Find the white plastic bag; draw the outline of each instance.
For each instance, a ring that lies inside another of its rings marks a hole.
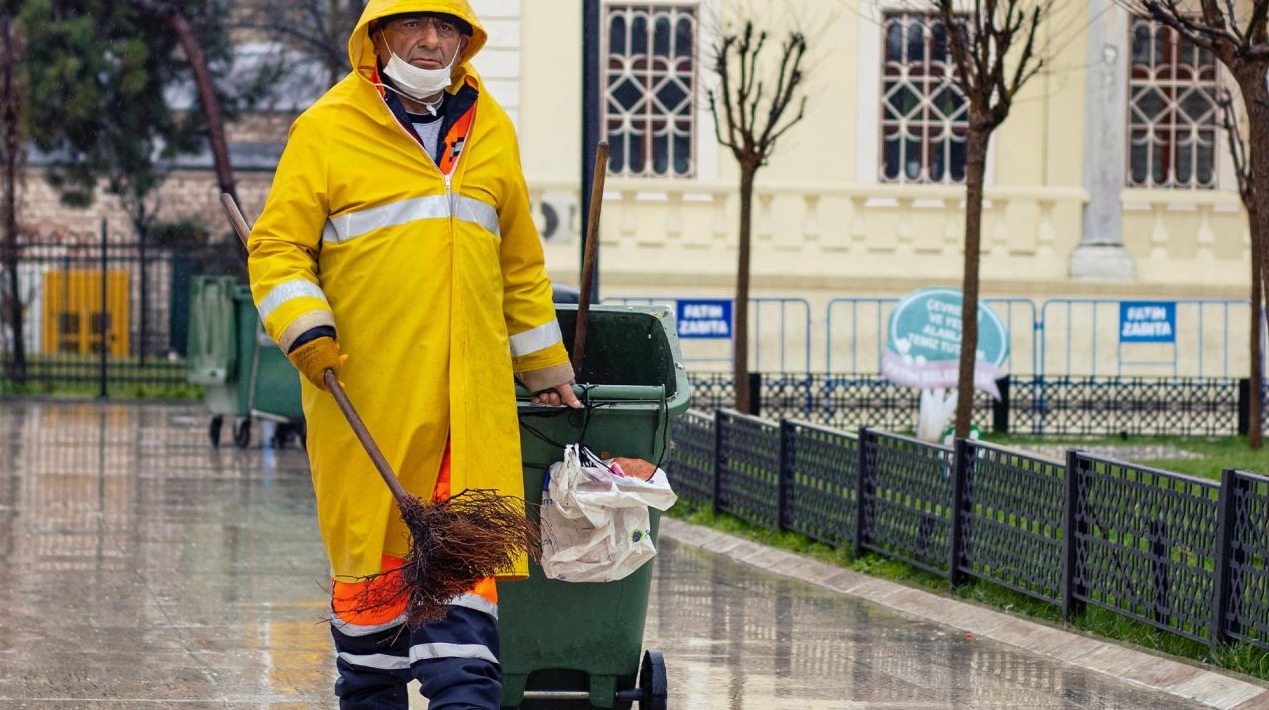
[[[571,444],[565,447],[564,461],[551,466],[544,488],[541,509],[542,549],[541,563],[546,577],[571,582],[602,582],[623,579],[656,555],[650,529],[649,506],[666,511],[678,498],[671,489],[665,473],[659,467],[648,481],[615,474],[609,462],[602,460],[584,446]]]

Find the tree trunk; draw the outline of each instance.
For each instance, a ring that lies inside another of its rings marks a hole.
[[[1234,75],[1243,97],[1249,125],[1249,159],[1253,194],[1257,196],[1265,194],[1269,183],[1269,92],[1264,81],[1265,69],[1264,64],[1249,63]],[[1252,258],[1259,273],[1259,283],[1262,299],[1269,291],[1265,281],[1269,276],[1269,209],[1255,209],[1248,212],[1251,231]],[[1252,325],[1253,362],[1249,363],[1252,385],[1252,430],[1249,442],[1263,443],[1258,440],[1263,435],[1262,388],[1256,382],[1261,379],[1263,360],[1257,359],[1256,350],[1261,350],[1261,322],[1258,318]],[[1261,422],[1254,418],[1258,412],[1261,416]],[[1258,309],[1253,305],[1253,314]],[[1257,289],[1253,288],[1253,298]]]
[[[981,237],[981,216],[985,175],[986,147],[991,134],[989,129],[974,128],[976,123],[971,117],[971,127],[967,139],[966,170],[966,204],[963,276],[962,336],[958,375],[957,405],[955,419],[955,438],[968,437],[972,418],[974,394],[974,374],[978,337],[978,321],[979,260]]]
[[[742,162],[740,181],[740,213],[736,294],[733,305],[733,377],[735,388],[735,409],[746,413],[750,412],[751,394],[749,388],[748,349],[748,310],[750,275],[752,204],[754,181],[757,165],[749,165]]]
[[[199,42],[185,18],[175,11],[159,11],[165,22],[175,33],[185,53],[196,82],[200,105],[207,128],[209,142],[213,157],[218,184],[221,192],[229,194],[237,202],[235,182],[229,158],[222,114],[206,59]]]
[[[1262,339],[1260,334],[1264,311],[1263,304],[1264,290],[1262,282],[1261,265],[1256,257],[1260,250],[1259,244],[1261,240],[1257,235],[1253,226],[1251,233],[1251,292],[1249,377],[1251,393],[1263,392],[1263,368],[1259,366],[1263,359]],[[1263,417],[1261,397],[1253,395],[1250,399],[1249,414],[1249,447],[1253,450],[1260,450],[1263,446]],[[1257,210],[1253,199],[1246,206],[1248,210],[1250,224],[1255,225]]]
[[[14,383],[21,384],[26,381],[26,360],[23,317],[18,268],[18,230],[16,216],[16,192],[18,173],[19,152],[22,148],[19,138],[19,97],[14,82],[14,72],[17,60],[10,14],[0,12],[0,36],[3,40],[3,53],[0,57],[0,112],[2,116],[4,152],[0,213],[3,223],[3,246],[0,250],[5,274],[4,294],[7,313],[0,315],[0,323],[8,323],[12,345],[12,362],[9,367],[9,377]]]

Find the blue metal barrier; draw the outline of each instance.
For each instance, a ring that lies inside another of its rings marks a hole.
[[[982,301],[999,315],[1005,326],[1010,339],[1010,348],[1003,368],[1005,372],[1020,375],[1039,372],[1038,351],[1036,347],[1037,330],[1036,307],[1033,300],[1025,298],[1001,297],[1003,298],[987,298]],[[1031,368],[1031,373],[1026,373],[1017,369],[1016,363],[1028,363]]]
[[[886,334],[886,324],[899,298],[854,298],[842,297],[829,300],[826,311],[826,335],[825,372],[879,373]],[[835,351],[848,348],[849,356],[843,364],[841,358],[834,360]],[[836,338],[844,333],[847,340],[843,348],[838,348]],[[861,341],[861,326],[868,328],[869,339]],[[846,324],[838,330],[834,328],[839,319],[847,320]],[[871,349],[861,354],[861,344],[870,345]],[[861,368],[861,359],[866,361]]]
[[[1244,300],[1198,299],[1144,300],[1079,298],[1055,298],[1044,301],[1037,324],[1039,363],[1039,374],[1094,377],[1112,368],[1114,376],[1164,374],[1173,376],[1221,377],[1242,376],[1243,372],[1230,373],[1230,338],[1233,327],[1245,334],[1250,304]],[[1139,304],[1170,313],[1166,336],[1136,339],[1126,332],[1121,312],[1126,304]],[[1213,366],[1204,352],[1210,348],[1219,352],[1217,365]],[[1181,360],[1182,347],[1196,356],[1192,364]]]
[[[1015,377],[1045,378],[1162,376],[1176,378],[1234,378],[1246,376],[1247,321],[1250,307],[1246,300],[1195,299],[1155,300],[1084,298],[1052,298],[1039,303],[1025,297],[983,298],[983,302],[1000,317],[1009,333],[1010,347],[1003,369]],[[804,298],[754,297],[750,305],[750,370],[772,372],[879,373],[890,317],[899,299],[887,297],[839,297],[828,300],[824,313],[822,363],[812,363],[811,352],[822,345],[812,338],[811,304]],[[705,370],[722,370],[734,357],[731,338],[685,338],[682,344],[685,361]],[[654,296],[630,296],[605,299],[605,303],[662,304],[675,307],[686,298]],[[1167,313],[1164,320],[1131,322],[1130,314]]]
[[[807,371],[811,370],[811,308],[807,299],[787,297],[752,297],[750,301],[750,370]],[[734,344],[728,338],[725,346],[712,348],[693,344],[692,339],[682,339],[680,345],[684,352],[684,361],[699,363],[728,363],[732,361]],[[649,305],[665,305],[674,310],[680,300],[696,300],[686,298],[654,296],[621,296],[603,298],[604,304]],[[774,352],[766,351],[764,343],[775,343]],[[714,339],[716,344],[724,339]],[[771,332],[776,334],[772,340]]]

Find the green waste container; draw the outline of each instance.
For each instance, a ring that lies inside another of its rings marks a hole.
[[[230,276],[198,276],[193,279],[190,288],[187,340],[187,379],[192,383],[210,387],[224,385],[236,365],[236,336],[233,294],[238,285],[237,278]]]
[[[498,586],[504,707],[537,708],[627,707],[638,700],[641,710],[665,707],[665,671],[661,653],[652,649],[640,656],[653,565],[647,564],[625,579],[603,583],[569,583],[545,578],[540,565],[530,565],[530,578]],[[591,309],[587,331],[586,356],[578,382],[592,405],[586,413],[531,404],[528,391],[518,387],[524,481],[527,502],[539,505],[548,467],[564,458],[561,445],[580,440],[602,456],[630,456],[664,464],[673,419],[688,409],[690,390],[678,345],[673,312],[662,306],[596,306]],[[557,305],[558,319],[567,344],[571,347],[577,307]],[[658,525],[657,511],[651,510],[654,540]]]
[[[253,420],[259,418],[278,422],[272,444],[285,447],[292,433],[304,436],[299,375],[273,341],[264,332],[248,287],[240,285],[235,277],[197,277],[191,285],[190,323],[187,376],[190,382],[203,385],[205,401],[212,415],[208,436],[214,446],[219,444],[220,432],[225,416],[234,417],[233,438],[235,445],[244,448],[250,444]]]

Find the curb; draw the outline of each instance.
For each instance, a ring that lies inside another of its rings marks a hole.
[[[1269,687],[1188,662],[1061,629],[963,601],[859,573],[787,551],[772,548],[719,531],[662,516],[658,534],[679,543],[717,553],[768,572],[807,582],[872,602],[921,619],[957,629],[1119,679],[1125,682],[1191,700],[1218,710],[1269,710]]]

